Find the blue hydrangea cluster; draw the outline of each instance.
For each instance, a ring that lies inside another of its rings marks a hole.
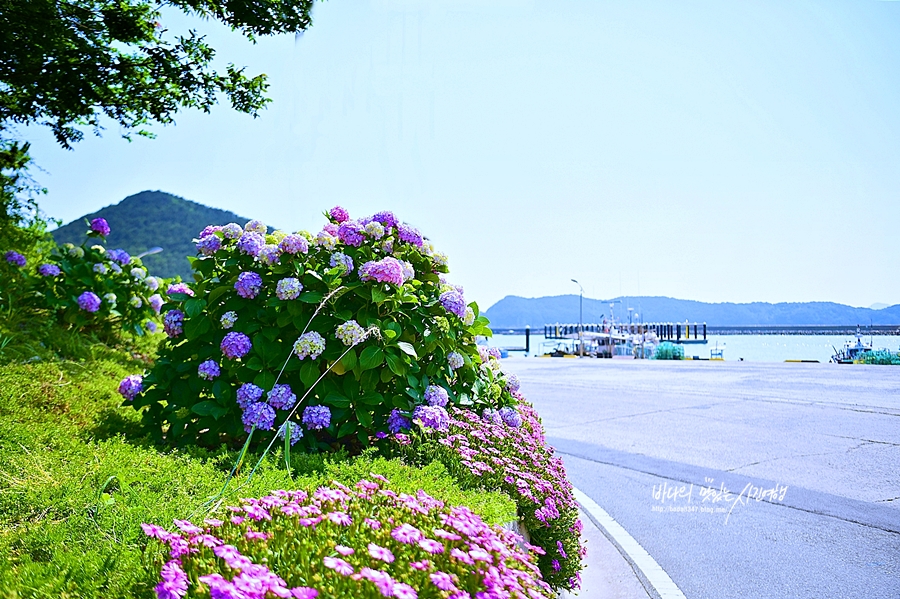
[[[346,275],[352,272],[354,266],[352,258],[343,253],[335,253],[331,255],[329,264],[333,268],[339,266],[343,268],[343,275]]]
[[[360,247],[365,240],[363,225],[355,221],[346,221],[342,223],[338,229],[338,238],[347,245],[354,247]]]
[[[284,410],[290,410],[296,402],[297,397],[292,391],[289,385],[285,384],[277,384],[267,393],[267,401],[273,408]]]
[[[95,263],[92,268],[93,272],[100,274],[105,274],[109,271],[106,265],[102,263]]]
[[[242,253],[254,257],[258,256],[260,252],[265,245],[265,239],[263,235],[256,232],[250,231],[242,234],[237,243],[237,249]]]
[[[131,375],[124,378],[119,384],[118,391],[126,400],[131,401],[142,391],[142,377],[139,375]]]
[[[502,425],[503,421],[498,410],[490,408],[483,410],[482,415],[483,419],[496,425]]]
[[[280,439],[284,439],[287,433],[287,430],[290,429],[290,445],[293,446],[303,437],[303,432],[299,424],[289,421],[287,421],[279,427],[278,436]]]
[[[437,406],[442,407],[446,406],[449,400],[448,392],[442,387],[435,385],[429,385],[426,389],[424,396],[425,402],[430,406]]]
[[[242,410],[246,409],[248,406],[261,400],[264,390],[253,383],[244,383],[237,390],[236,395],[237,403]]]
[[[405,224],[401,224],[397,227],[398,233],[398,237],[400,240],[418,247],[422,247],[424,241],[420,232],[414,227]]]
[[[61,270],[57,265],[49,263],[45,263],[38,267],[38,272],[41,276],[48,277],[53,277],[61,275]]]
[[[240,273],[234,286],[239,296],[248,299],[253,299],[258,295],[262,286],[262,278],[258,273],[250,271]]]
[[[276,296],[282,300],[293,300],[300,296],[303,286],[299,280],[293,277],[281,279],[276,285]]]
[[[96,294],[90,291],[85,291],[77,298],[77,302],[80,309],[92,313],[97,312],[101,305],[101,300]]]
[[[413,420],[420,423],[427,428],[431,428],[438,431],[444,431],[448,430],[450,422],[450,418],[445,408],[439,406],[421,405],[416,407],[413,413]]]
[[[506,380],[506,388],[510,393],[514,393],[518,391],[520,387],[520,382],[518,378],[515,374],[508,374]]]
[[[327,406],[316,405],[314,406],[307,406],[304,410],[302,418],[303,424],[312,430],[324,429],[330,427],[331,411]]]
[[[258,260],[264,264],[270,266],[278,263],[280,259],[280,251],[278,245],[272,244],[266,244],[261,249],[257,257]]]
[[[5,260],[10,264],[20,267],[24,267],[27,262],[25,256],[18,252],[10,250],[5,253]]]
[[[402,432],[411,428],[411,420],[399,410],[395,408],[391,412],[387,420],[387,425],[390,432],[395,434]]]
[[[245,431],[249,433],[253,426],[261,430],[270,430],[274,427],[274,423],[276,418],[276,412],[271,406],[264,402],[256,402],[249,405],[244,411],[242,417],[242,422],[244,425]]]
[[[447,311],[455,315],[461,319],[465,318],[466,309],[465,300],[461,293],[455,289],[446,291],[440,295],[440,302]]]
[[[503,422],[513,428],[517,428],[521,426],[522,421],[519,412],[513,407],[507,407],[509,406],[500,408],[499,415]]]
[[[237,321],[238,317],[237,313],[234,311],[227,311],[221,316],[220,321],[221,326],[225,329],[231,329]]]
[[[370,237],[377,240],[382,238],[385,234],[385,227],[379,222],[374,220],[367,223],[364,228],[365,233]]]
[[[163,318],[163,329],[169,337],[174,339],[184,332],[184,312],[177,309],[175,310],[169,310]]]
[[[249,352],[252,347],[252,343],[250,339],[246,334],[239,332],[231,332],[226,334],[221,343],[220,348],[224,355],[231,359],[237,359],[241,358]]]
[[[259,234],[263,236],[267,234],[268,228],[262,221],[254,219],[246,223],[244,227],[244,232],[251,232]]]
[[[450,352],[447,357],[448,365],[452,370],[456,370],[463,367],[464,363],[464,357],[458,352]]]
[[[121,249],[113,249],[107,251],[107,255],[109,259],[122,266],[128,265],[132,261],[130,256],[125,250]]]
[[[302,335],[298,338],[293,347],[294,352],[301,361],[309,356],[311,360],[315,360],[325,350],[325,339],[317,332],[311,331]]]
[[[117,301],[117,297],[115,293],[110,292],[103,295],[102,300],[109,304],[111,308],[115,308]]]
[[[143,303],[140,297],[136,296],[132,296],[129,301],[129,304],[133,307],[137,309],[141,308],[143,304]]]
[[[336,337],[340,340],[347,346],[355,346],[364,340],[365,336],[365,330],[354,320],[350,320],[338,326],[335,331]]]
[[[160,313],[162,307],[164,303],[164,301],[160,294],[156,293],[148,297],[148,302],[153,309],[157,314]]]
[[[130,274],[135,280],[139,281],[145,278],[147,274],[146,270],[140,267],[136,267],[131,269]]]
[[[236,223],[230,223],[221,228],[224,238],[233,240],[240,238],[244,232],[242,227]]]
[[[196,244],[197,251],[202,255],[207,256],[211,256],[221,249],[222,245],[222,240],[216,234],[210,234],[199,239]]]
[[[212,380],[218,377],[221,373],[219,364],[213,360],[209,359],[201,363],[198,367],[198,375],[205,380]]]

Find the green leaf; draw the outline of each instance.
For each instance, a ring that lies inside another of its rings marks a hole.
[[[352,370],[357,364],[357,355],[355,349],[350,349],[343,357],[341,360],[342,365],[343,365],[345,370],[348,371]]]
[[[342,424],[337,433],[336,437],[339,438],[352,434],[356,428],[356,422],[352,421],[347,421]]]
[[[184,332],[186,339],[191,340],[196,339],[206,333],[211,329],[211,324],[209,318],[200,316],[187,320],[184,326]]]
[[[253,383],[258,386],[265,390],[269,390],[274,386],[276,378],[274,374],[270,372],[261,372],[254,377]]]
[[[207,300],[210,305],[213,305],[220,297],[232,289],[227,285],[221,285],[211,290],[207,297]]]
[[[184,310],[187,316],[192,318],[197,316],[201,314],[206,305],[206,301],[204,299],[196,298],[191,298],[185,302]]]
[[[324,403],[337,408],[344,408],[349,407],[351,403],[350,399],[339,393],[334,391],[325,396]]]
[[[397,344],[400,350],[416,359],[419,359],[414,347],[410,343],[401,341]]]
[[[356,411],[357,419],[361,425],[365,428],[371,428],[373,420],[373,416],[371,412],[361,407],[357,407],[355,411]]]
[[[372,296],[372,300],[377,304],[383,303],[387,298],[387,294],[383,290],[378,287],[373,287],[371,292]]]
[[[298,299],[302,302],[306,303],[317,304],[321,301],[324,296],[321,292],[305,292],[301,293]]]
[[[359,358],[360,365],[363,370],[367,370],[375,368],[382,364],[384,360],[384,353],[382,349],[374,346],[368,346],[361,354]]]
[[[315,384],[321,373],[318,364],[311,360],[308,362],[304,363],[300,370],[300,378],[301,380],[307,388],[311,388]]]
[[[261,359],[257,355],[253,355],[246,361],[246,366],[252,370],[256,371],[260,371],[263,369],[264,365]]]
[[[401,356],[388,352],[385,357],[390,371],[399,376],[404,376],[406,373],[406,367]]]
[[[227,409],[221,406],[217,402],[206,400],[193,405],[190,411],[202,416],[212,416],[215,420],[227,413]]]

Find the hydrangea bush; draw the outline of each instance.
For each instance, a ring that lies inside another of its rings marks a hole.
[[[544,580],[555,588],[575,589],[580,585],[580,573],[585,550],[579,537],[583,527],[578,516],[578,507],[562,461],[545,442],[542,425],[536,412],[516,390],[515,395],[522,401],[517,408],[487,409],[481,416],[471,411],[455,408],[450,410],[447,430],[438,430],[425,426],[412,429],[412,434],[398,433],[390,438],[388,447],[412,463],[427,463],[436,459],[444,463],[455,477],[470,487],[503,490],[516,501],[520,520],[529,532],[531,543],[540,548],[538,561]]]
[[[163,311],[167,341],[160,349],[156,367],[142,380],[142,391],[127,402],[144,411],[144,420],[162,438],[174,443],[197,442],[213,445],[244,440],[248,432],[267,431],[269,436],[291,430],[291,440],[311,448],[368,443],[373,436],[386,434],[395,422],[412,419],[426,407],[430,418],[445,419],[447,406],[461,406],[480,411],[514,405],[515,400],[494,371],[482,368],[483,358],[474,342],[475,335],[490,335],[486,319],[479,315],[477,304],[465,302],[463,289],[446,281],[447,261],[417,230],[386,211],[355,221],[339,206],[326,214],[328,222],[318,234],[271,232],[259,221],[203,229],[196,241],[198,256],[192,261],[196,282],[182,292],[172,294]],[[295,426],[281,426],[289,419]]]
[[[360,481],[354,490],[336,483],[310,493],[303,491],[277,491],[259,499],[244,499],[241,505],[199,524],[179,519],[173,532],[152,524],[143,524],[146,535],[164,542],[168,549],[155,590],[159,599],[190,597],[238,598],[291,597],[302,599],[334,597],[394,597],[398,599],[508,597],[550,598],[554,596],[534,565],[535,549],[517,535],[503,529],[490,527],[465,507],[448,508],[420,490],[417,496],[396,493],[379,485],[387,480],[375,476],[380,482]]]
[[[107,250],[101,242],[111,232],[108,223],[101,217],[89,222],[88,239],[81,247],[68,244],[56,247],[47,258],[29,268],[23,255],[11,250],[4,254],[6,262],[21,269],[21,283],[27,291],[23,300],[29,307],[54,313],[59,321],[77,329],[88,329],[98,332],[112,333],[122,327],[139,335],[156,331],[167,281],[150,276],[140,260],[119,249]]]

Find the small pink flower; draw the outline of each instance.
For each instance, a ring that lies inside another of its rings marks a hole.
[[[326,556],[323,560],[324,565],[329,568],[334,570],[340,574],[346,576],[353,574],[354,570],[350,564],[342,559]]]
[[[445,549],[443,544],[439,542],[432,539],[424,538],[418,542],[419,547],[431,554],[436,554],[443,553],[444,549]]]
[[[341,555],[346,556],[352,555],[355,551],[351,548],[346,546],[340,545],[335,545],[335,551]]]
[[[393,553],[388,549],[372,543],[368,543],[368,551],[371,557],[391,564],[395,559]]]

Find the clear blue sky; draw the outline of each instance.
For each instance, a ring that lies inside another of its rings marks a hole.
[[[833,301],[861,306],[900,303],[900,2],[861,0],[842,2],[785,0],[742,2],[455,0],[330,0],[315,6],[313,27],[304,36],[267,39],[254,47],[224,28],[174,15],[166,23],[174,32],[192,24],[207,32],[221,58],[270,75],[272,105],[256,120],[219,107],[210,114],[184,113],[153,140],[122,141],[115,128],[79,144],[72,153],[57,149],[46,132],[31,131],[40,181],[51,191],[42,204],[48,214],[67,221],[145,189],[159,189],[289,229],[321,227],[321,211],[339,203],[358,216],[389,208],[417,226],[450,256],[451,277],[485,308],[506,295],[538,296],[578,292],[570,278],[580,279],[588,296],[661,295],[706,301]]]

